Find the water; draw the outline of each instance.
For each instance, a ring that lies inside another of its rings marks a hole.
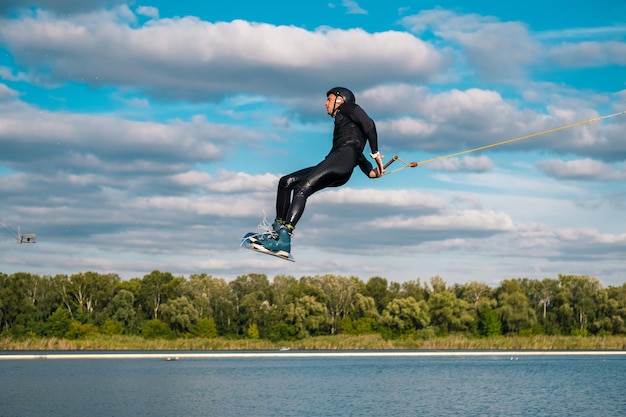
[[[392,417],[415,416],[560,416],[611,417],[626,416],[626,355],[610,356],[579,356],[379,357],[285,357],[257,358],[184,358],[174,361],[159,359],[74,359],[0,360],[0,417],[82,417],[205,416],[209,417],[254,416],[359,416]]]

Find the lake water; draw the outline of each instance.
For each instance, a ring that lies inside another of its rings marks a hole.
[[[420,416],[533,416],[560,416],[611,417],[626,416],[626,355],[545,356],[541,355],[521,356],[497,355],[471,356],[457,355],[441,357],[365,356],[295,356],[287,352],[281,356],[259,357],[184,357],[169,361],[162,358],[93,358],[0,360],[0,417],[82,417],[205,416],[210,417],[275,416],[364,416],[387,417]]]

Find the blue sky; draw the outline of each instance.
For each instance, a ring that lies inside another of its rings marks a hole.
[[[0,7],[0,273],[70,274],[84,271],[117,272],[124,278],[140,277],[156,269],[180,275],[203,273],[228,279],[247,273],[301,276],[331,273],[368,279],[376,275],[397,282],[441,276],[448,284],[479,281],[494,285],[507,278],[554,278],[561,274],[591,275],[612,286],[626,282],[626,138],[626,53],[626,4],[619,1],[569,2],[349,1],[311,2],[299,7],[288,1],[253,2],[192,2],[101,0],[7,0]],[[497,147],[429,163],[371,181],[357,170],[347,186],[321,191],[312,197],[292,239],[295,264],[239,249],[240,236],[256,229],[264,215],[273,220],[275,188],[281,175],[319,162],[331,148],[332,120],[324,111],[325,91],[338,84],[350,88],[377,125],[381,150],[387,159],[396,154],[406,162],[426,160],[607,115],[607,119]],[[38,234],[36,245],[15,245],[16,228]]]

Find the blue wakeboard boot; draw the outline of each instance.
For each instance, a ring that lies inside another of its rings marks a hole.
[[[256,242],[256,244],[259,244],[263,246],[263,248],[276,254],[285,257],[289,257],[290,253],[291,245],[291,238],[294,227],[288,224],[284,224],[279,227],[276,238],[263,239]]]
[[[277,238],[279,229],[284,224],[284,220],[279,219],[275,219],[271,226],[271,229],[267,228],[266,232],[253,235],[248,238],[251,242],[256,243],[260,243],[260,241],[271,239],[274,240]],[[268,223],[266,223],[262,226],[267,227]]]

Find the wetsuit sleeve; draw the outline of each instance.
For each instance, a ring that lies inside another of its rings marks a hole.
[[[358,159],[357,160],[357,164],[361,170],[365,175],[369,177],[369,173],[373,170],[373,166],[372,165],[366,157],[361,153]]]
[[[354,103],[344,103],[340,108],[342,113],[350,118],[361,130],[369,142],[371,151],[374,155],[378,150],[378,140],[376,127],[374,122],[360,106]]]

